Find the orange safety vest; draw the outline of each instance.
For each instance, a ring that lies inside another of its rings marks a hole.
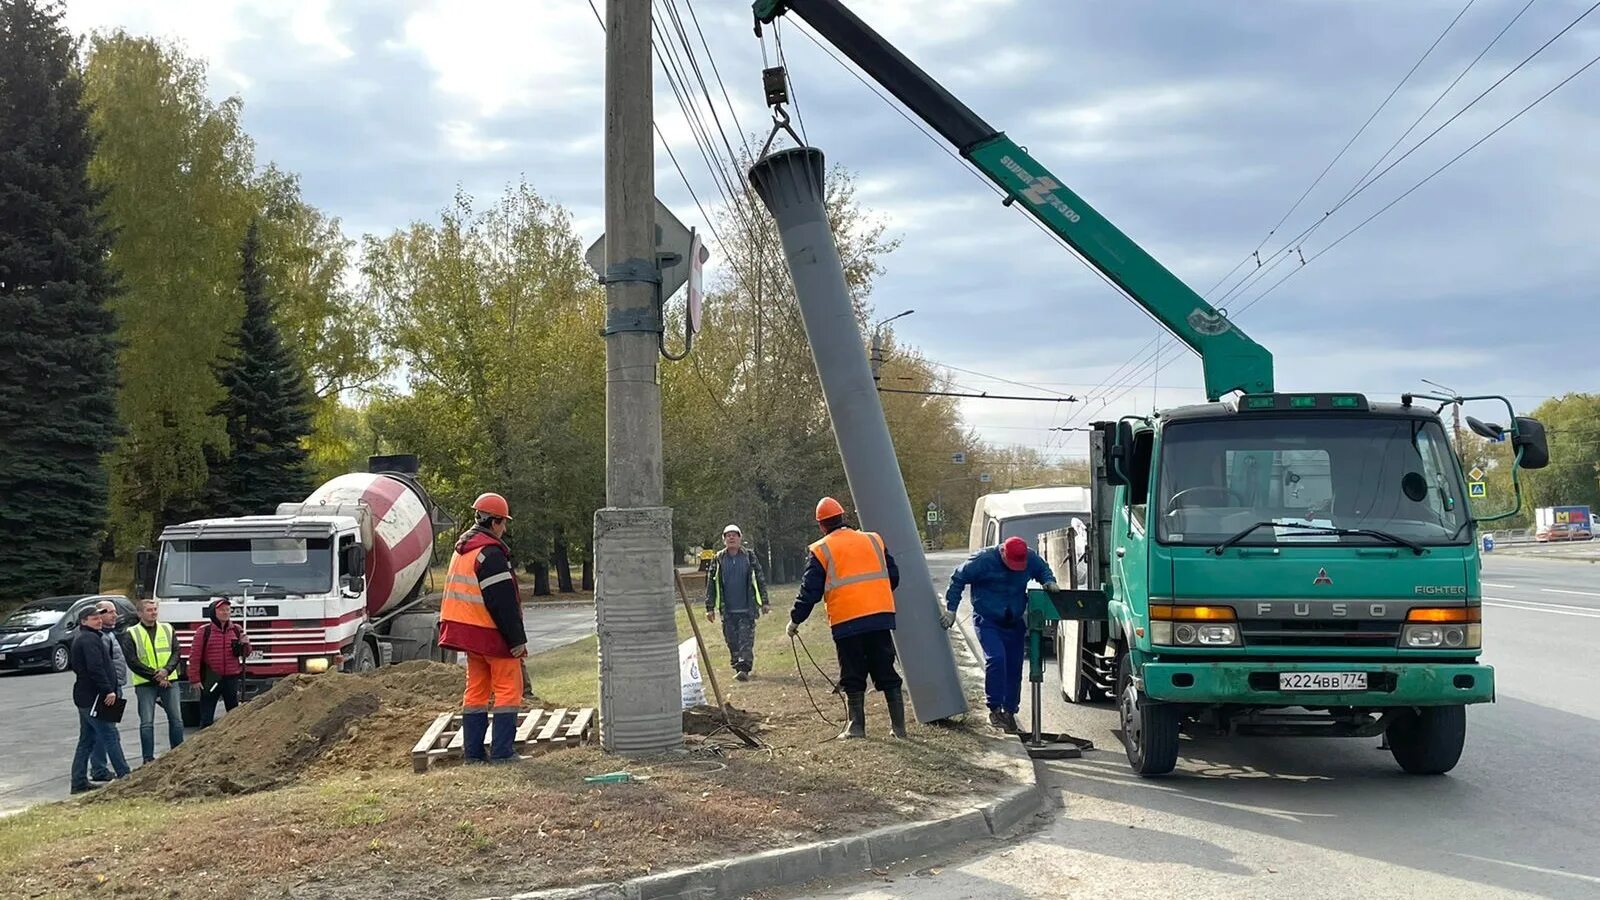
[[[452,622],[486,629],[498,634],[497,626],[485,605],[476,569],[480,549],[474,549],[464,553],[456,553],[451,560],[441,601],[440,622]]]
[[[895,604],[889,578],[885,548],[881,537],[877,533],[857,531],[846,527],[837,529],[810,545],[810,551],[823,566],[826,574],[823,596],[831,626],[868,616],[895,612]]]

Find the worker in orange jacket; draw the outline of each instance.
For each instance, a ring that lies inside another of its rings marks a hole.
[[[884,694],[894,736],[906,738],[904,698],[901,679],[895,668],[896,652],[892,633],[895,626],[895,602],[893,592],[899,581],[898,567],[878,534],[856,530],[846,525],[843,507],[835,498],[825,497],[816,506],[816,519],[824,537],[810,545],[810,554],[787,632],[793,638],[818,601],[824,602],[840,666],[839,689],[846,694],[849,720],[840,738],[865,738],[865,693],[869,674],[875,687]]]
[[[466,764],[516,761],[513,744],[523,695],[522,657],[526,656],[526,639],[519,592],[504,539],[511,518],[506,498],[496,493],[484,493],[474,503],[475,525],[459,537],[447,576],[440,612],[440,645],[467,654],[467,683],[463,700],[462,725],[463,752]],[[487,758],[484,739],[489,732],[492,713],[492,734]]]

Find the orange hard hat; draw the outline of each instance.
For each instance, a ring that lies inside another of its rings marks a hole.
[[[497,493],[482,493],[474,502],[472,507],[475,511],[498,518],[511,519],[508,503],[504,497]]]
[[[836,517],[843,516],[845,511],[840,502],[831,497],[824,497],[817,503],[815,515],[817,521],[821,522]]]

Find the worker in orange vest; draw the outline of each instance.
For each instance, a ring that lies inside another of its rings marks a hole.
[[[884,694],[894,736],[906,738],[905,715],[902,681],[895,668],[896,652],[892,633],[895,626],[895,602],[893,592],[899,581],[898,569],[879,534],[855,530],[846,525],[843,506],[834,498],[824,497],[816,506],[816,518],[824,537],[810,545],[809,558],[787,631],[792,638],[818,601],[824,601],[840,666],[839,688],[846,696],[850,718],[840,738],[865,738],[865,693],[869,674],[876,688]]]
[[[497,493],[484,493],[474,501],[475,525],[460,536],[448,571],[440,614],[440,646],[464,652],[467,657],[467,682],[463,701],[462,724],[463,752],[466,764],[516,761],[513,744],[523,695],[522,657],[527,653],[520,597],[504,538],[511,517],[506,499]],[[491,712],[493,730],[486,758],[485,737],[489,732]]]

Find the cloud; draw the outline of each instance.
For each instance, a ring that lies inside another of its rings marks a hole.
[[[1600,189],[1591,149],[1600,145],[1595,69],[1323,255],[1329,245],[1588,59],[1600,43],[1600,27],[1580,26],[1299,243],[1288,242],[1327,212],[1503,25],[1512,11],[1476,6],[1278,229],[1280,220],[1434,38],[1460,5],[1314,2],[1232,5],[1162,3],[1070,4],[1044,0],[854,0],[855,12],[1196,289],[1227,289],[1288,243],[1290,262],[1222,302],[1275,357],[1280,385],[1362,390],[1391,397],[1422,378],[1529,399],[1593,385],[1592,337],[1600,328],[1593,215]],[[240,94],[259,156],[301,173],[307,196],[356,231],[381,233],[435,215],[458,187],[487,199],[521,176],[572,211],[587,243],[603,228],[603,35],[586,2],[562,0],[397,4],[379,0],[278,4],[262,0],[74,0],[68,22],[79,31],[120,26],[179,39],[211,63],[214,95]],[[797,128],[859,177],[860,197],[903,239],[873,297],[880,309],[917,308],[896,332],[937,361],[1084,396],[1081,410],[969,400],[966,414],[993,440],[1081,449],[1081,436],[1048,428],[1200,399],[1200,362],[1176,344],[1141,369],[1157,326],[881,100],[789,23],[781,29]],[[702,67],[690,93],[720,157],[768,133],[759,72],[776,57],[776,32],[756,41],[744,3],[700,4],[684,23]],[[657,151],[656,192],[687,224],[702,228],[744,174],[705,159],[665,77],[656,71],[656,120],[706,212],[702,214],[669,157]],[[1418,140],[1572,18],[1568,7],[1535,5],[1409,139]],[[1000,383],[962,374],[960,382],[993,390]],[[714,70],[699,43],[701,30],[716,56]]]

